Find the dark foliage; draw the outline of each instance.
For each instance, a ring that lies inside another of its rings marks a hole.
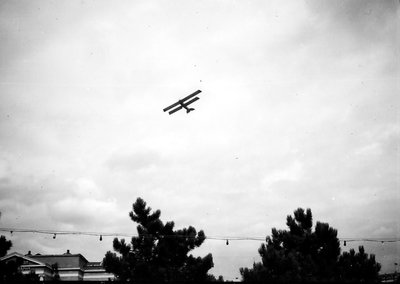
[[[364,282],[371,281],[378,281],[378,272],[380,271],[381,265],[375,261],[375,256],[372,254],[368,256],[365,252],[363,246],[360,246],[357,254],[353,248],[348,252],[344,252],[339,258],[338,267],[340,279],[351,281],[360,281]]]
[[[195,228],[191,226],[178,230],[174,230],[174,222],[167,222],[165,225],[160,219],[161,212],[158,210],[151,212],[151,208],[146,206],[146,202],[139,197],[133,205],[133,209],[129,214],[130,218],[139,225],[137,227],[138,236],[132,237],[130,245],[123,239],[114,238],[113,247],[118,254],[108,251],[103,260],[103,264],[106,270],[115,274],[120,281],[145,282],[194,282],[212,280],[212,277],[206,272],[213,267],[213,261],[211,253],[204,257],[195,257],[187,254],[195,248],[200,246],[205,241],[205,235],[203,231],[197,232]]]
[[[262,263],[254,263],[252,268],[241,268],[240,272],[244,281],[253,282],[277,283],[300,282],[366,281],[373,281],[377,280],[380,264],[376,263],[374,255],[369,256],[364,251],[363,247],[360,247],[360,252],[356,255],[354,250],[340,255],[340,245],[337,235],[337,230],[332,228],[326,223],[317,222],[314,231],[312,231],[313,222],[311,210],[299,208],[294,211],[294,217],[288,215],[286,224],[290,230],[278,230],[273,227],[271,236],[267,236],[266,240],[266,244],[262,244],[258,251],[262,259]]]
[[[13,243],[9,240],[6,240],[5,236],[1,235],[0,238],[0,257],[2,257],[6,255],[8,250],[11,248],[12,244]]]

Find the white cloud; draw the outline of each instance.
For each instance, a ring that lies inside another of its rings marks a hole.
[[[377,143],[373,143],[368,145],[367,145],[360,148],[355,151],[355,154],[358,155],[370,156],[371,155],[377,155],[381,154],[382,150],[379,144]]]
[[[68,198],[56,202],[50,206],[49,210],[52,218],[59,227],[69,226],[71,230],[78,229],[78,228],[88,230],[103,231],[105,226],[109,226],[121,217],[121,215],[118,211],[118,207],[115,201],[109,200],[102,201],[91,198]]]
[[[301,162],[297,160],[296,160],[290,164],[287,168],[280,170],[275,171],[269,174],[263,178],[262,183],[263,187],[269,188],[272,185],[277,182],[282,181],[299,181],[302,177],[303,170]]]

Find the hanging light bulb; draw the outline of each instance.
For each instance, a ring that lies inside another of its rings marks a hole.
[[[226,245],[229,245],[229,242],[227,238],[226,243]]]
[[[102,236],[101,234],[99,240],[102,241]]]
[[[53,239],[56,239],[56,234],[54,232]]]

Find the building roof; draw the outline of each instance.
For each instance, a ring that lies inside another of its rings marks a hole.
[[[32,258],[40,261],[47,264],[52,265],[57,263],[59,268],[78,268],[83,269],[89,261],[82,255],[80,254],[70,254],[68,251],[67,253],[58,255],[54,254],[48,255],[42,255],[38,254],[29,256]]]
[[[12,261],[10,260],[18,259],[18,258],[22,260],[22,265],[27,265],[42,266],[46,266],[50,268],[50,265],[42,261],[35,259],[30,256],[23,255],[19,253],[15,252],[12,253],[7,255],[0,258],[0,261],[3,262]]]

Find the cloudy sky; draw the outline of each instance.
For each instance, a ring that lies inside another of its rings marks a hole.
[[[190,0],[164,1],[6,1],[0,3],[0,227],[121,233],[136,234],[136,225],[127,217],[133,202],[140,196],[154,209],[161,209],[163,221],[174,220],[177,228],[192,226],[213,237],[266,237],[273,228],[285,229],[286,216],[299,207],[311,209],[315,220],[326,222],[338,230],[340,238],[392,238],[400,235],[399,219],[399,1],[194,1]],[[82,253],[89,261],[100,261],[107,250],[112,250],[112,237],[74,236],[58,236],[54,241],[51,235],[2,232],[13,241],[13,251],[39,253]],[[215,267],[209,272],[230,279],[239,277],[239,267],[248,267],[258,260],[259,241],[230,241],[207,240],[195,255],[213,254]],[[395,262],[399,262],[399,243],[351,242],[342,250],[364,245],[368,253],[374,253],[383,265],[383,271],[393,271]],[[190,115],[182,111],[170,116],[161,109],[198,89],[203,90]]]

